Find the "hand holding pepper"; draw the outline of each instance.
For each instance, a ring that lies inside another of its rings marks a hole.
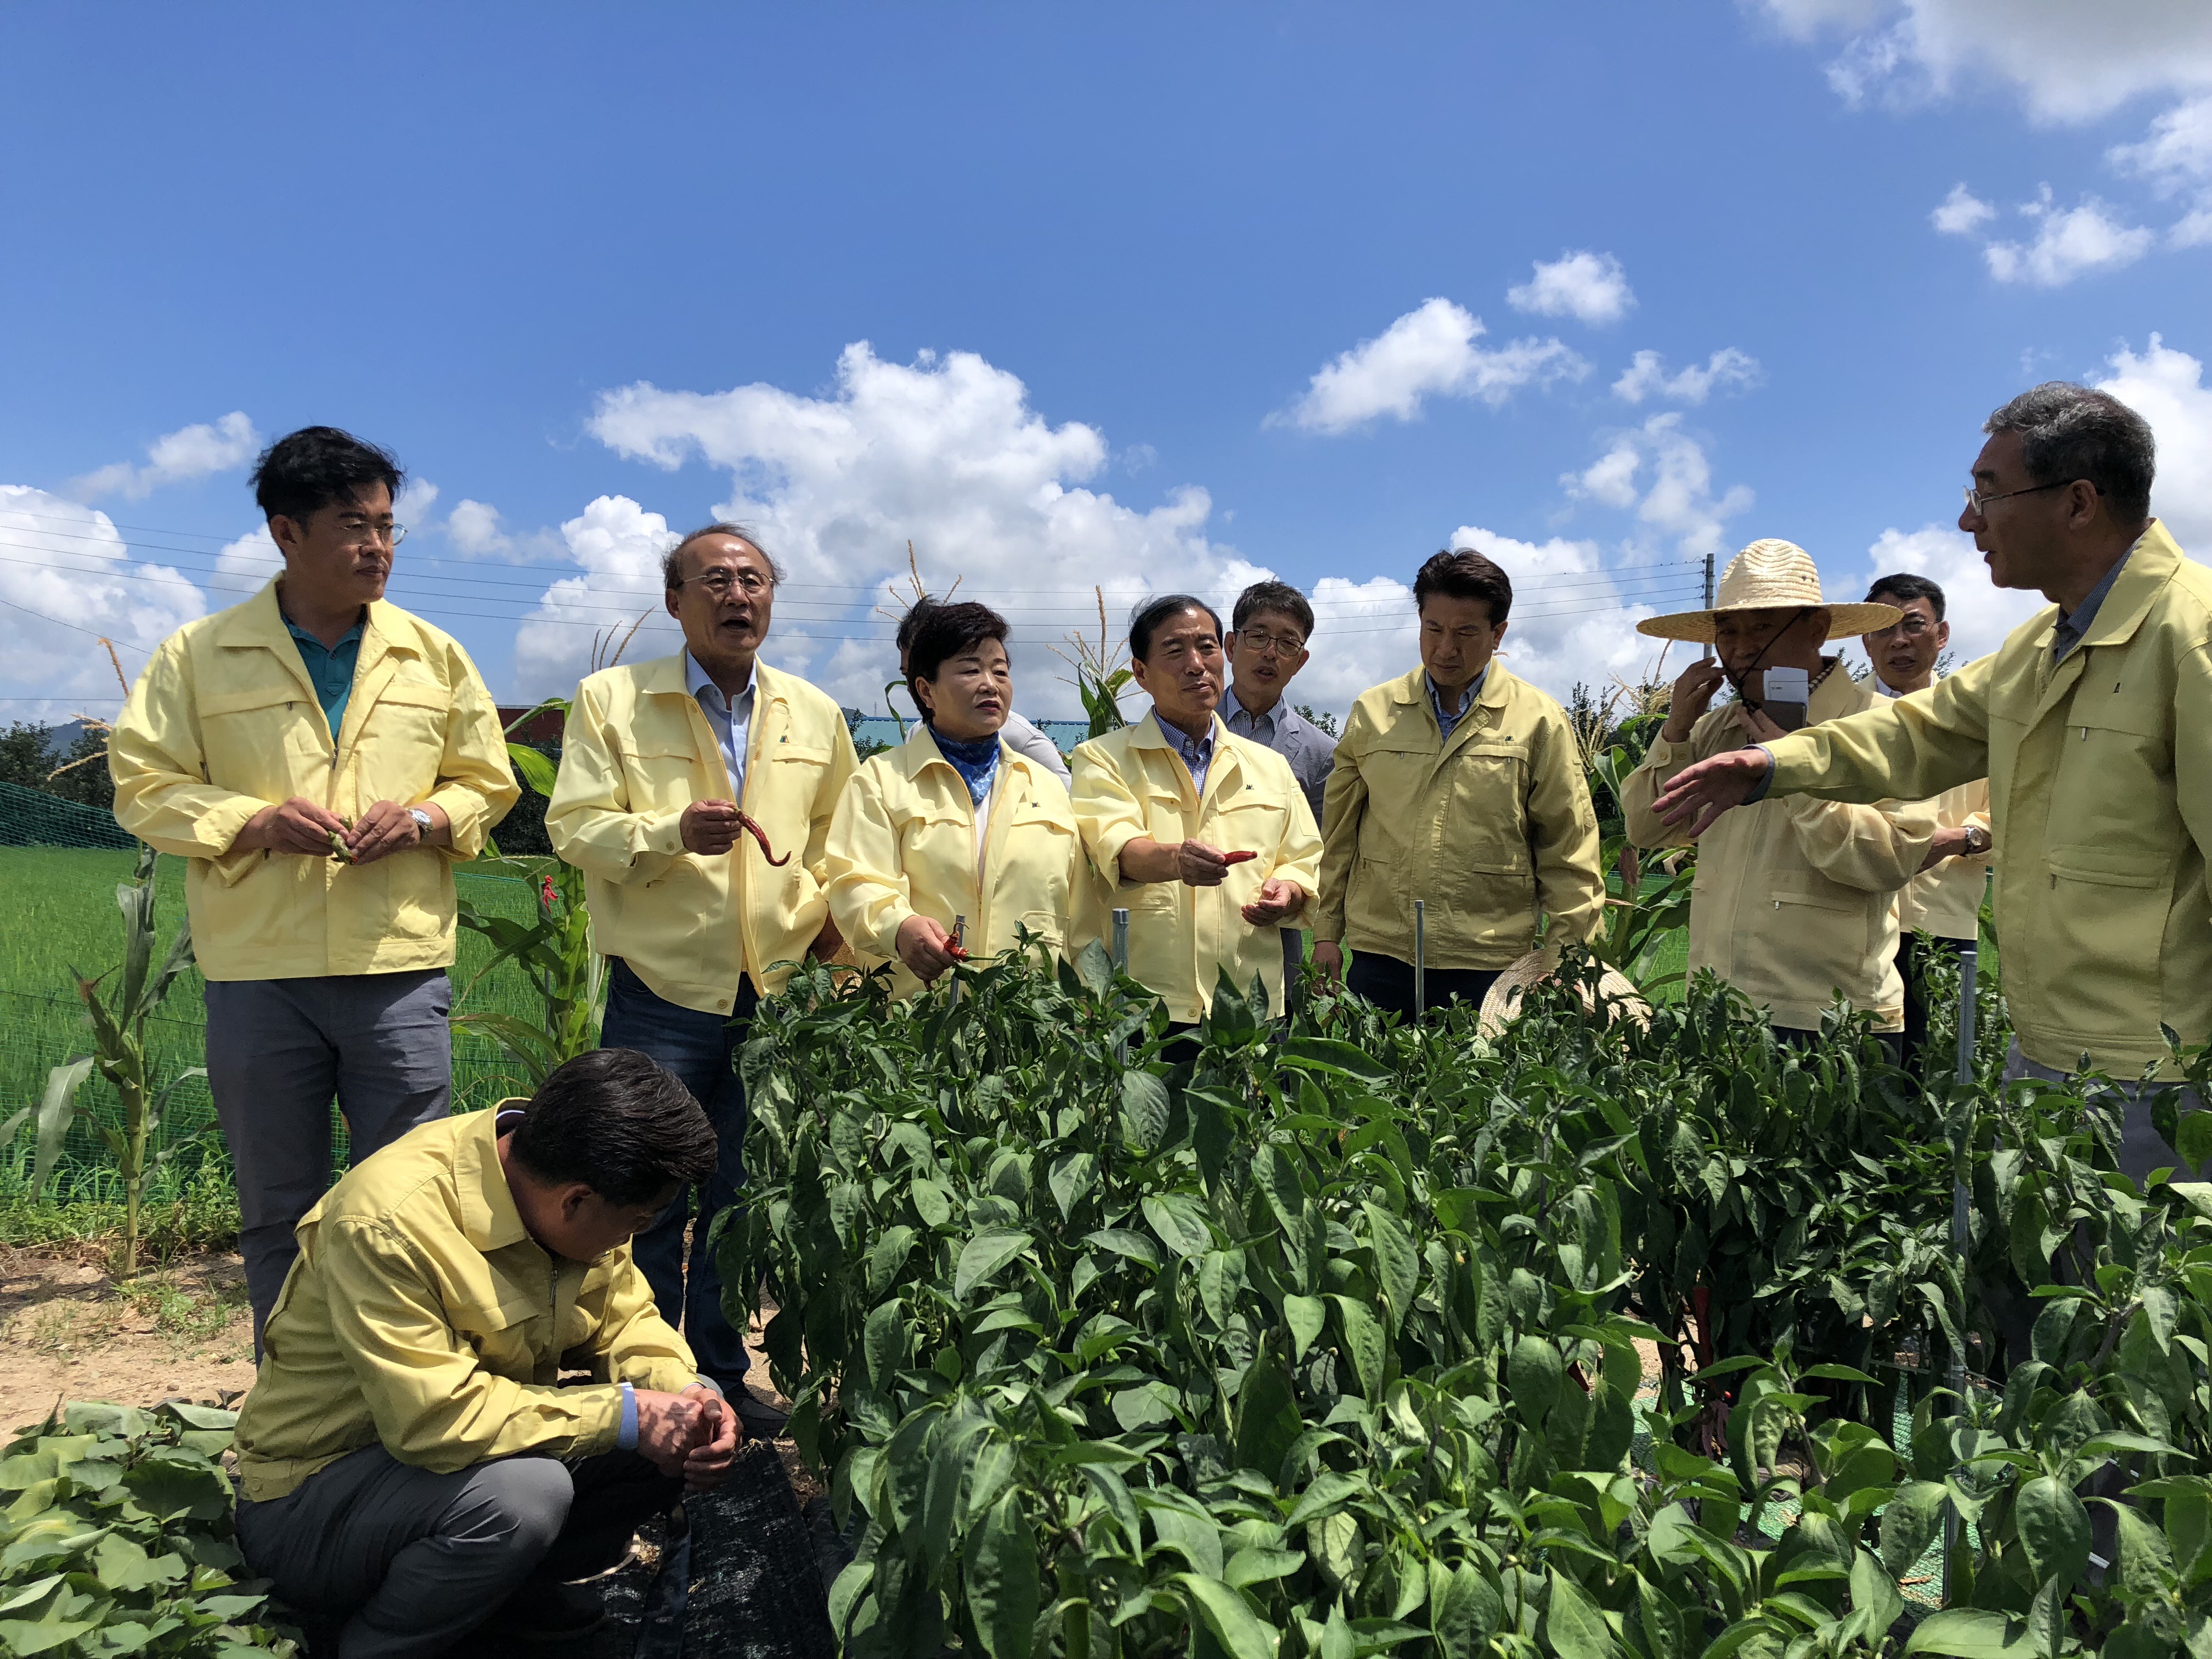
[[[931,982],[958,961],[964,959],[966,952],[935,920],[917,914],[910,916],[899,927],[894,944],[901,961],[925,983]]]
[[[791,861],[788,851],[778,857],[762,827],[734,803],[719,799],[695,802],[685,808],[679,821],[679,833],[685,849],[702,856],[716,856],[731,852],[743,836],[749,834],[757,841],[768,864],[779,868]]]

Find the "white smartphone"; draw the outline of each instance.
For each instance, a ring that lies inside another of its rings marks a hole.
[[[1761,705],[1765,714],[1785,732],[1796,731],[1806,724],[1809,696],[1809,678],[1805,669],[1778,666],[1765,669],[1763,673]]]

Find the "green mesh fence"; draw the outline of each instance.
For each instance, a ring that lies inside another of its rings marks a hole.
[[[132,873],[136,845],[106,814],[35,791],[0,782],[0,1121],[40,1099],[51,1068],[92,1050],[89,1024],[73,988],[76,974],[98,976],[122,959],[123,926],[114,892]],[[204,1079],[191,1079],[176,1088],[155,1146],[169,1158],[155,1179],[158,1190],[174,1191],[210,1160],[228,1170]],[[204,1063],[205,1018],[201,975],[187,970],[148,1027],[155,1077],[164,1080]],[[482,938],[463,930],[452,975],[458,1009],[495,1010],[536,1018],[543,1006],[537,988],[510,963],[477,980],[492,952]],[[472,1109],[528,1090],[527,1076],[487,1039],[463,1030],[455,1034],[454,1083],[456,1109]],[[94,1127],[81,1117],[70,1133],[58,1174],[46,1194],[58,1202],[117,1199],[112,1159]],[[462,872],[456,878],[479,908],[526,920],[536,912],[531,882]],[[157,913],[163,949],[184,918],[184,861],[166,856],[156,867]],[[0,1152],[0,1202],[27,1195],[33,1146],[27,1128]],[[113,1090],[94,1075],[79,1098],[95,1117],[113,1124],[119,1110]],[[343,1167],[343,1126],[333,1110],[334,1167]]]

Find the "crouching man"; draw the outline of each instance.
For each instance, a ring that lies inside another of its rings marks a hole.
[[[268,1325],[258,1376],[239,1419],[238,1538],[249,1562],[292,1607],[343,1625],[338,1650],[346,1659],[443,1654],[479,1625],[549,1635],[576,1633],[599,1620],[596,1594],[574,1582],[617,1564],[641,1520],[726,1478],[739,1435],[736,1417],[697,1376],[690,1350],[661,1316],[628,1245],[685,1183],[705,1180],[715,1168],[716,1139],[704,1112],[676,1077],[635,1051],[607,1048],[570,1060],[550,1074],[534,1098],[419,1127],[347,1174],[298,1226],[300,1250]],[[560,1386],[562,1369],[589,1372],[588,1382]]]

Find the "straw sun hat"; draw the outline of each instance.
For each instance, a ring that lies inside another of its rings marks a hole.
[[[1526,954],[1501,972],[1485,997],[1479,1014],[1479,1030],[1483,1036],[1496,1037],[1518,1012],[1521,996],[1530,987],[1544,980],[1552,968],[1541,950]],[[1597,994],[1612,1016],[1628,1018],[1648,1028],[1652,1010],[1634,983],[1609,966],[1603,970]],[[1594,1013],[1587,994],[1583,998],[1586,1010]]]
[[[1716,642],[1716,617],[1722,611],[1777,609],[1828,609],[1832,613],[1827,637],[1832,641],[1886,629],[1896,624],[1903,613],[1893,605],[1868,603],[1830,603],[1822,597],[1818,571],[1809,553],[1786,540],[1766,538],[1748,544],[1729,562],[1719,585],[1714,608],[1662,615],[1639,621],[1637,631],[1650,637],[1708,644]]]

